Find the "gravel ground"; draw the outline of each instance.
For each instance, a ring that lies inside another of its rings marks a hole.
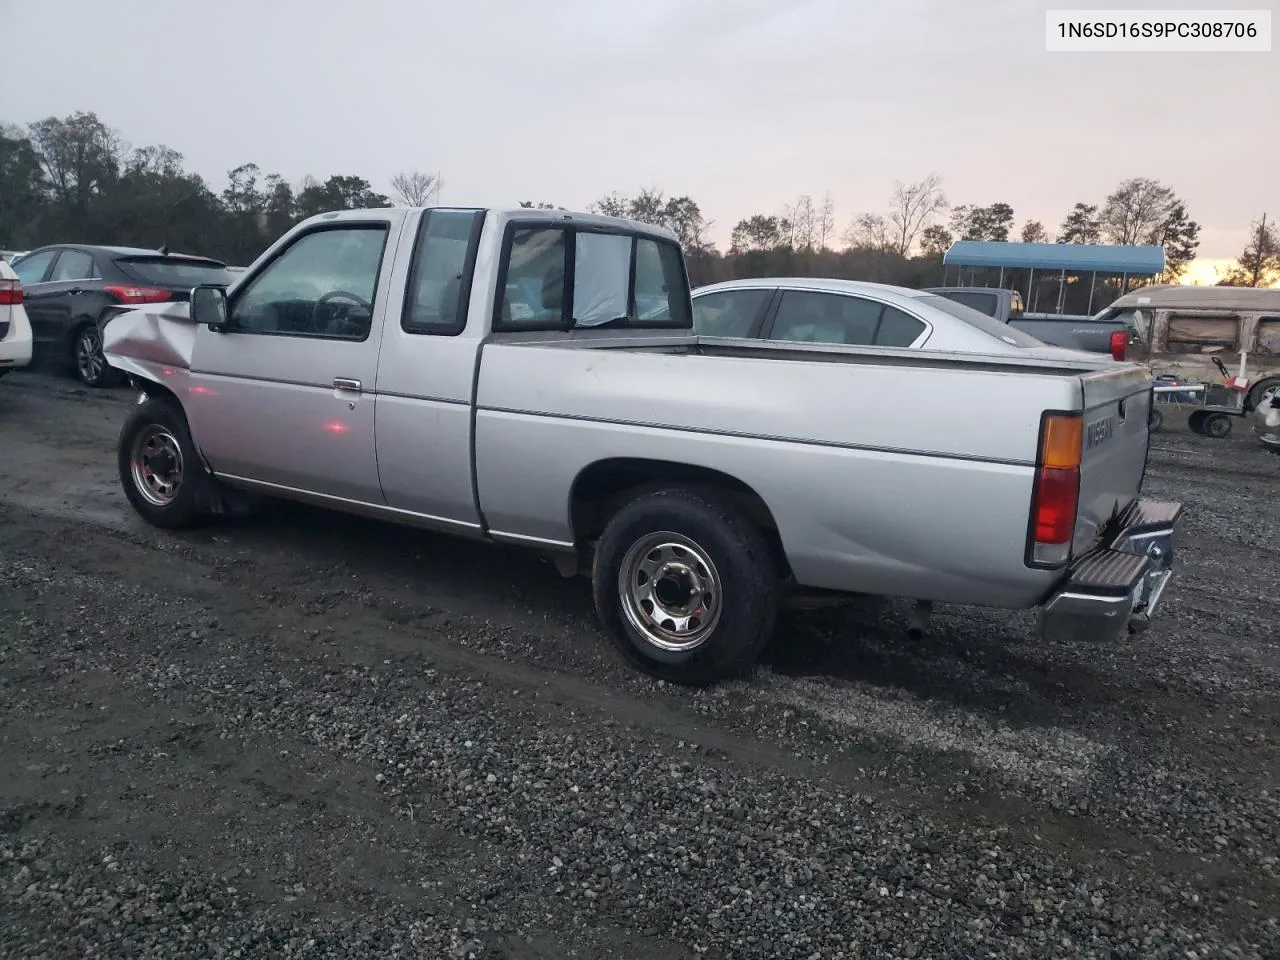
[[[114,478],[114,438],[131,398],[128,391],[86,392],[55,376],[21,372],[0,382],[0,764],[0,957],[596,958],[1280,957],[1280,550],[1280,462],[1243,436],[1216,442],[1170,427],[1153,442],[1147,491],[1187,502],[1177,578],[1151,631],[1114,647],[1037,645],[1026,614],[945,608],[928,639],[905,640],[905,609],[891,602],[786,617],[758,675],[702,693],[655,683],[623,667],[595,626],[585,581],[565,581],[541,558],[289,506],[187,536],[155,532],[133,517]]]

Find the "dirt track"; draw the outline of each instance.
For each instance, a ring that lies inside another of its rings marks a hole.
[[[1171,429],[1154,442],[1147,492],[1185,501],[1178,576],[1152,631],[1115,647],[1045,647],[1028,640],[1028,615],[945,608],[934,636],[913,645],[901,633],[906,613],[895,604],[787,617],[757,677],[699,693],[653,683],[625,668],[594,625],[586,582],[562,580],[541,558],[288,506],[193,535],[162,535],[134,518],[114,477],[114,438],[132,394],[79,391],[68,379],[25,372],[0,381],[0,770],[0,957],[1122,957],[1280,957],[1280,462],[1244,435],[1216,442]]]

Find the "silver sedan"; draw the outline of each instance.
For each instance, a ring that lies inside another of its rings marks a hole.
[[[810,278],[761,278],[723,282],[698,288],[692,292],[695,331],[701,336],[767,339],[783,341],[909,348],[990,355],[1011,354],[1049,358],[1080,358],[1080,351],[1050,346],[979,311],[943,297],[920,290],[868,282]],[[1097,354],[1086,354],[1095,361]]]

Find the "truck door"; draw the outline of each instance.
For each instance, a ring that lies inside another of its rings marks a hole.
[[[469,302],[488,303],[481,281],[472,284],[486,214],[478,209],[432,208],[405,226],[391,287],[394,307],[388,314],[377,376],[378,403],[377,450],[382,488],[387,505],[459,532],[480,530],[480,521],[472,479],[472,397],[477,352],[487,326],[479,308],[472,319]]]
[[[223,332],[197,326],[191,365],[191,386],[186,408],[195,441],[215,472],[270,487],[299,490],[334,498],[382,505],[375,452],[373,388],[393,257],[404,213],[387,209],[358,219],[335,219],[299,232],[233,290],[228,303],[228,324]]]

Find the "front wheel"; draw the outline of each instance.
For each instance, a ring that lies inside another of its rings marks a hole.
[[[166,529],[184,529],[200,525],[207,517],[201,507],[208,484],[213,482],[206,473],[192,442],[184,415],[173,400],[151,399],[134,409],[123,426],[118,441],[118,472],[126,496],[136,511],[151,525]]]
[[[736,507],[716,495],[673,486],[642,495],[619,510],[609,522],[597,546],[592,574],[594,600],[599,617],[626,658],[645,672],[671,682],[700,686],[749,671],[772,633],[778,610],[779,580],[769,547],[761,533]]]

